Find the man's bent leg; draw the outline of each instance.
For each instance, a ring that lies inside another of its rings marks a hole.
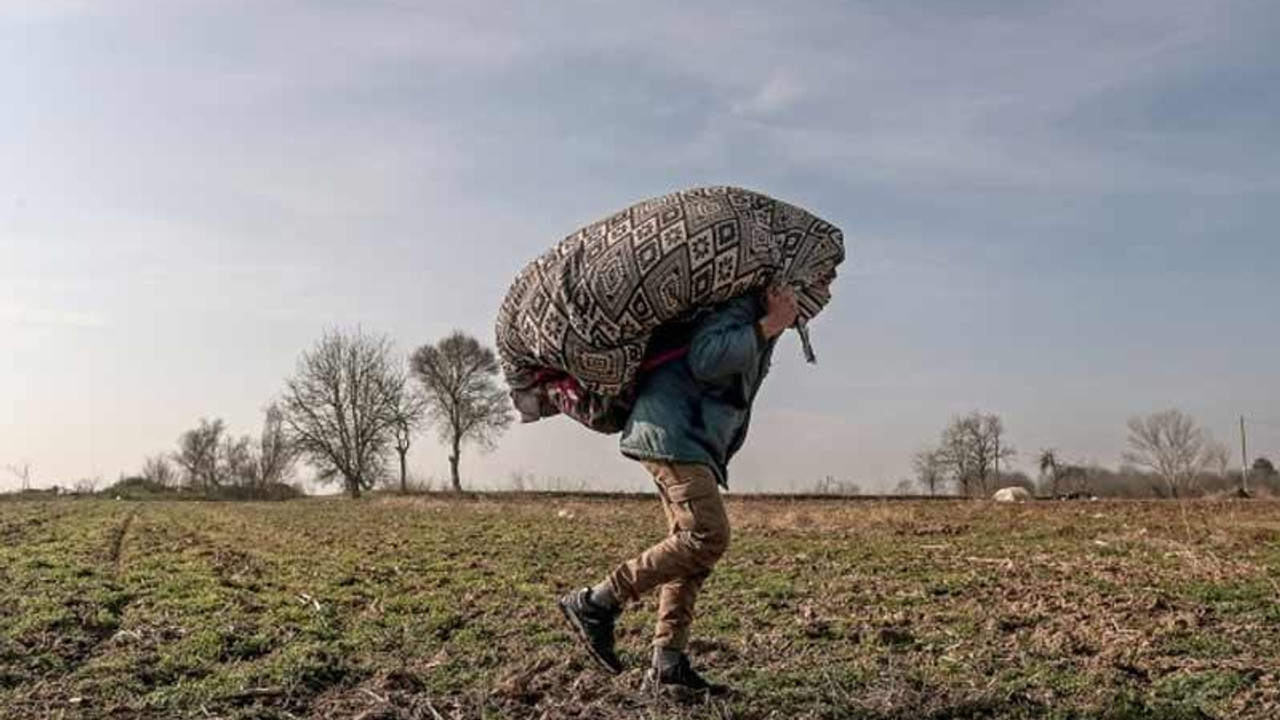
[[[620,566],[610,575],[609,584],[614,594],[624,601],[635,601],[652,589],[679,580],[700,576],[704,579],[727,548],[730,537],[728,520],[714,475],[708,466],[697,464],[645,463],[658,485],[668,517],[671,534],[661,542]],[[680,592],[677,597],[687,599],[691,609],[700,581]],[[685,599],[676,604],[681,607]]]
[[[684,651],[688,643],[690,628],[694,617],[696,600],[703,582],[711,574],[709,570],[692,576],[671,581],[661,587],[654,641],[654,647],[673,653]]]

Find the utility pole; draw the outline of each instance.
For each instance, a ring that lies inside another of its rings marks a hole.
[[[1248,477],[1249,469],[1247,451],[1245,417],[1241,414],[1240,421],[1240,431],[1242,466],[1242,489],[1246,494],[1248,491]]]

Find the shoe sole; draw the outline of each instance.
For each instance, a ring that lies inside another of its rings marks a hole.
[[[588,653],[598,664],[603,669],[614,676],[622,673],[623,668],[611,664],[595,650],[585,629],[581,624],[574,612],[568,608],[563,600],[558,600],[557,604],[567,623]]]

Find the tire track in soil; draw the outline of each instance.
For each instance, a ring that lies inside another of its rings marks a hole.
[[[115,628],[96,628],[89,632],[88,642],[77,649],[73,656],[67,658],[69,664],[58,679],[25,697],[13,698],[14,707],[32,713],[24,716],[30,717],[56,710],[60,713],[78,710],[73,706],[68,705],[67,695],[62,686],[94,661],[104,655],[105,646],[118,634],[125,609],[132,601],[132,597],[126,596],[125,601],[112,610],[121,621]],[[109,569],[102,574],[110,584],[119,585],[125,544],[139,511],[136,507],[131,509],[119,525],[108,530],[106,538],[106,565]]]
[[[119,528],[114,534],[109,552],[108,558],[112,568],[113,576],[119,578],[122,555],[125,542],[134,520],[138,513],[136,508],[131,510]]]
[[[65,676],[73,676],[103,654],[103,646],[116,636],[123,625],[123,618],[126,607],[133,601],[132,595],[126,594],[123,602],[111,610],[120,621],[115,627],[109,630],[105,628],[93,634],[92,642],[81,651],[72,666],[66,671]],[[121,569],[125,544],[139,511],[136,507],[131,509],[121,524],[108,535],[107,563],[110,569],[106,574],[111,585],[122,585],[121,576]]]

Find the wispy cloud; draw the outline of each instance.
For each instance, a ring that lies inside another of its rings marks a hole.
[[[792,74],[784,72],[775,72],[766,79],[748,99],[732,106],[733,113],[752,116],[770,117],[784,112],[794,107],[804,94],[804,87],[800,80]]]

